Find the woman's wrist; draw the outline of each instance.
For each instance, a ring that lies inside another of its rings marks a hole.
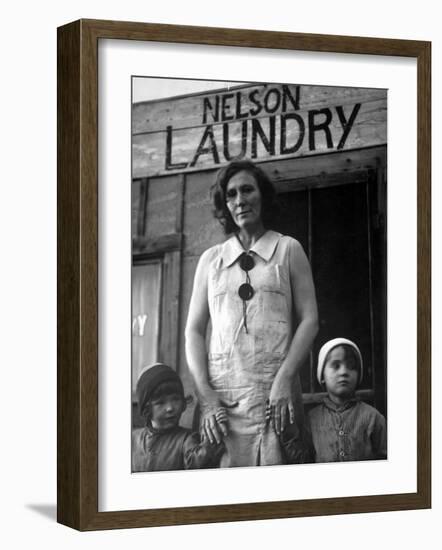
[[[296,369],[292,366],[284,365],[282,365],[278,372],[277,377],[280,382],[284,382],[288,384],[292,383],[296,373]]]
[[[203,406],[212,404],[214,400],[214,398],[218,399],[218,397],[216,393],[211,387],[211,386],[207,384],[199,388],[198,392],[200,401]]]

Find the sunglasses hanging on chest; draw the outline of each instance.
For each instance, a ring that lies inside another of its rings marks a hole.
[[[238,294],[243,302],[243,314],[244,326],[246,333],[248,333],[247,320],[247,301],[251,300],[254,296],[255,292],[251,284],[249,273],[255,266],[255,261],[252,255],[248,252],[244,252],[239,259],[239,264],[240,268],[244,271],[246,275],[246,279],[245,283],[241,284],[238,289]],[[237,235],[238,241],[241,245],[243,247],[241,242]]]
[[[251,299],[254,295],[254,290],[250,282],[249,271],[255,267],[255,262],[252,256],[247,253],[242,253],[244,254],[240,257],[239,264],[241,268],[246,274],[246,282],[240,285],[238,292],[239,296],[243,301],[247,301]]]

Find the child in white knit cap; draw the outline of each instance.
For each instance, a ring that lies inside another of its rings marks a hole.
[[[376,459],[385,459],[387,455],[386,424],[385,419],[382,414],[373,407],[356,398],[355,392],[363,377],[363,362],[361,353],[356,343],[344,338],[336,338],[323,345],[319,353],[318,359],[317,376],[319,382],[325,386],[328,395],[321,404],[310,411],[309,415],[313,441],[317,462],[358,461]]]

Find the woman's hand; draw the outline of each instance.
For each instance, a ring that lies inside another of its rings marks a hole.
[[[276,376],[273,382],[268,401],[266,404],[266,421],[271,422],[274,429],[279,436],[289,424],[293,424],[295,421],[295,410],[292,397],[292,381],[290,377],[285,375],[280,371]]]
[[[291,287],[293,291],[293,301],[294,309],[298,323],[296,330],[289,347],[288,352],[273,382],[266,408],[266,421],[271,422],[276,432],[279,436],[288,425],[295,423],[295,412],[292,394],[292,383],[308,353],[318,330],[318,318],[315,291],[310,265],[306,255],[298,241],[292,240],[289,251],[290,277]]]
[[[209,319],[208,290],[207,285],[209,264],[212,258],[210,249],[201,256],[196,271],[185,332],[186,342],[186,356],[190,372],[194,380],[201,409],[201,438],[212,443],[220,443],[222,439],[228,432],[227,414],[224,407],[230,404],[223,404],[219,398],[218,393],[213,390],[209,383],[208,374],[206,343],[205,339],[207,326]]]
[[[211,444],[221,442],[223,436],[227,435],[227,422],[221,422],[219,424],[216,416],[217,412],[222,408],[221,402],[216,392],[212,390],[206,390],[204,397],[201,398],[201,410],[202,414],[201,429],[201,435],[203,439],[207,439]]]
[[[218,396],[217,392],[210,390],[206,391],[204,396],[201,400],[202,419],[201,426],[201,433],[202,437],[208,440],[211,444],[215,443],[219,444],[228,433],[228,421],[227,408],[231,408],[237,406],[238,402],[233,402],[221,401]]]

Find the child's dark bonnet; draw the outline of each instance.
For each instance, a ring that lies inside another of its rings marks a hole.
[[[184,390],[182,382],[177,373],[170,367],[161,363],[156,363],[142,372],[137,382],[136,391],[138,399],[138,409],[141,415],[145,407],[150,400],[156,388],[161,384],[168,382],[172,382],[178,386],[184,398]]]

